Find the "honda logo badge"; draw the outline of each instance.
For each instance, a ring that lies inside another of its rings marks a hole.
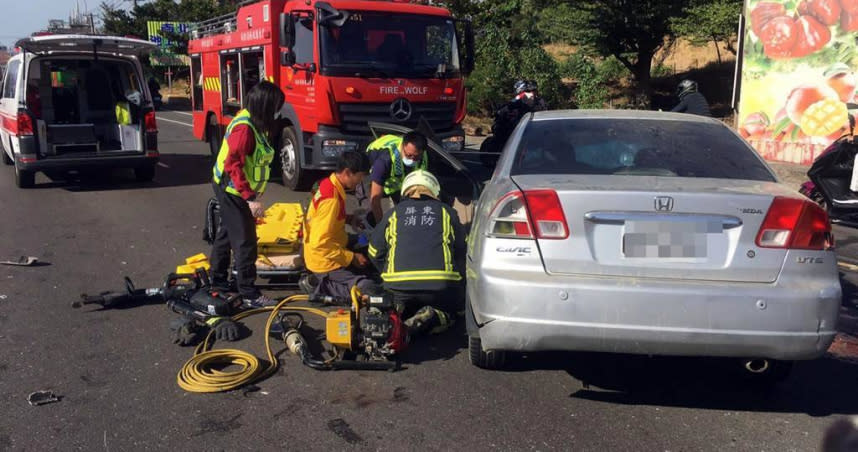
[[[406,121],[411,118],[412,112],[412,106],[408,100],[403,98],[401,98],[393,101],[391,104],[389,109],[390,115],[393,119],[402,122]]]
[[[654,210],[664,212],[669,212],[673,210],[674,204],[674,200],[672,197],[664,196],[657,196],[654,200]]]

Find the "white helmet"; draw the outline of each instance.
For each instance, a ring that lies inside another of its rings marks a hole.
[[[415,170],[407,175],[404,179],[401,190],[401,195],[404,195],[411,188],[415,186],[422,186],[429,190],[436,199],[440,196],[440,185],[436,177],[428,171],[424,170]]]

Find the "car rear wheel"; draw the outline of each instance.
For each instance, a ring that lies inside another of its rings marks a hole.
[[[5,165],[13,165],[14,161],[13,161],[2,147],[2,145],[0,145],[0,153],[2,153],[2,160]]]
[[[301,167],[298,156],[299,146],[295,131],[292,127],[285,127],[281,133],[280,139],[279,154],[281,166],[282,178],[284,185],[293,190],[300,188],[304,178],[304,173]]]
[[[220,127],[215,117],[211,116],[209,125],[208,126],[208,132],[210,152],[212,159],[214,160],[216,159],[220,149],[222,140],[221,131]]]
[[[472,364],[483,369],[494,370],[500,369],[505,365],[506,359],[506,353],[502,351],[483,351],[481,344],[481,340],[479,337],[469,335],[469,359]]]
[[[146,166],[138,167],[134,168],[135,177],[137,181],[142,182],[147,182],[153,180],[155,173],[155,165],[148,165]]]
[[[35,182],[35,172],[31,171],[22,170],[15,164],[15,178],[16,186],[20,188],[30,188],[34,186]]]

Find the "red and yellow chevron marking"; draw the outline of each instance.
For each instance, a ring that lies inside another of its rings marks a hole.
[[[208,91],[212,91],[219,92],[221,91],[221,85],[219,77],[205,77],[203,81],[204,89]]]

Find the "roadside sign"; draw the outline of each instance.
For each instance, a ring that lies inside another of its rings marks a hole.
[[[153,66],[188,66],[190,62],[189,56],[175,53],[176,42],[171,39],[177,34],[187,34],[192,24],[190,23],[162,21],[147,21],[148,40],[159,46],[150,54],[150,61]]]
[[[848,104],[856,103],[856,76],[853,71],[858,65],[858,11],[809,7],[806,3],[787,0],[746,0],[745,9],[746,26],[742,36],[740,95],[738,101],[738,130],[765,159],[809,165],[829,144],[849,131]]]

